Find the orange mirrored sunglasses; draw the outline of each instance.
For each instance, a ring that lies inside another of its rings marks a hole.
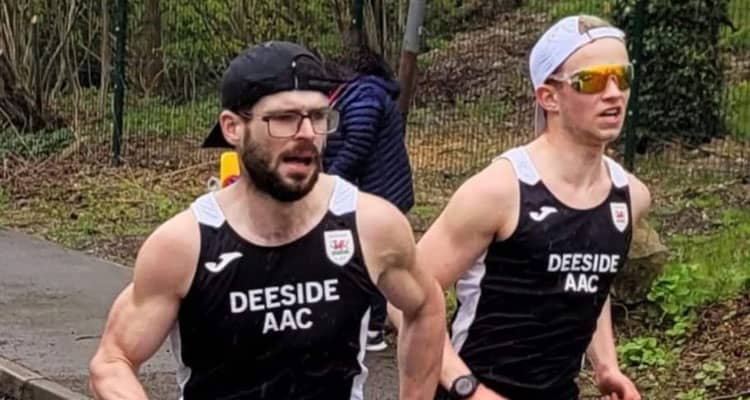
[[[617,81],[618,88],[624,91],[630,88],[634,73],[632,64],[609,64],[586,67],[568,75],[552,75],[549,79],[570,84],[575,91],[585,94],[593,94],[601,92],[606,88],[610,77],[614,76]]]

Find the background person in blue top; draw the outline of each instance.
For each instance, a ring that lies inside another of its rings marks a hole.
[[[343,61],[336,66],[341,79],[349,82],[339,87],[332,97],[332,103],[341,116],[338,132],[328,138],[323,161],[325,173],[338,175],[355,184],[362,191],[374,194],[387,200],[406,213],[412,208],[414,201],[412,171],[405,143],[405,123],[397,104],[400,89],[391,69],[382,57],[362,42],[360,46],[345,56]],[[386,314],[386,303],[382,295],[376,293],[373,299],[367,349],[371,351],[381,351],[387,347],[384,337]]]

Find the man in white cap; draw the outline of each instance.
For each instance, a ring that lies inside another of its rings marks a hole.
[[[619,136],[626,113],[632,70],[622,32],[597,17],[575,16],[562,19],[545,32],[531,52],[530,69],[536,100],[536,129],[538,137],[527,145],[507,151],[457,190],[440,216],[418,243],[418,257],[445,288],[455,284],[459,305],[452,324],[451,337],[446,341],[441,376],[442,398],[460,399],[569,400],[578,398],[579,390],[575,384],[584,351],[590,359],[598,386],[605,398],[623,400],[640,400],[637,388],[619,369],[616,357],[608,294],[614,276],[624,268],[635,221],[643,217],[650,206],[650,193],[643,183],[605,155],[605,147]]]

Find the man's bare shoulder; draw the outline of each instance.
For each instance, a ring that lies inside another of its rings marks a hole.
[[[362,239],[372,243],[370,245],[380,246],[380,242],[384,241],[384,245],[393,242],[397,243],[403,240],[412,238],[412,234],[411,227],[406,217],[401,213],[399,209],[384,199],[377,196],[359,191],[357,209],[357,226],[359,234]]]
[[[502,210],[504,206],[511,205],[519,197],[519,185],[512,165],[507,159],[498,159],[468,179],[458,188],[449,201],[449,209],[453,212],[459,212],[466,215],[493,215],[492,210]]]
[[[479,172],[470,178],[462,185],[462,189],[471,191],[483,198],[486,197],[490,199],[499,200],[509,196],[509,192],[512,193],[514,188],[518,188],[518,182],[515,171],[510,161],[504,158],[501,158],[494,161]]]
[[[414,236],[409,223],[405,216],[393,205],[382,198],[359,191],[356,217],[358,234],[368,271],[373,282],[378,283],[383,272],[392,268],[409,268],[413,262],[415,250]]]
[[[158,227],[145,241],[140,249],[136,260],[134,280],[136,284],[148,282],[160,286],[170,286],[182,294],[186,293],[197,265],[200,249],[200,237],[199,226],[191,210],[185,210],[170,219]]]
[[[633,209],[634,218],[636,221],[645,216],[651,207],[652,198],[649,190],[645,184],[638,178],[634,175],[629,173],[628,176],[630,196]]]

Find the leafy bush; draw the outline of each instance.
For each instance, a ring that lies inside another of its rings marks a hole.
[[[681,338],[689,330],[695,319],[695,311],[707,303],[732,297],[744,289],[750,281],[750,265],[747,261],[750,254],[746,239],[750,233],[750,213],[744,210],[728,209],[723,214],[719,222],[724,228],[716,234],[705,236],[676,236],[671,239],[669,248],[682,249],[675,252],[675,260],[669,264],[662,275],[654,281],[647,298],[658,305],[662,312],[662,317],[673,326],[666,332],[670,336]],[[710,205],[711,199],[698,199],[695,201]]]
[[[647,2],[642,21],[637,21],[636,6],[640,0],[614,0],[613,17],[615,24],[625,29],[631,38],[635,35],[638,22],[644,26],[641,62],[641,79],[639,96],[640,114],[638,128],[658,137],[700,142],[725,133],[724,117],[722,113],[723,75],[726,61],[720,47],[720,28],[728,22],[728,0],[687,0],[683,1],[653,0]],[[631,51],[634,43],[630,40]]]
[[[658,344],[657,339],[653,337],[637,337],[623,343],[617,347],[618,359],[626,365],[640,369],[655,367],[663,367],[673,362],[674,358],[673,354]]]
[[[162,0],[161,5],[162,49],[165,77],[169,86],[167,94],[178,97],[193,99],[205,93],[206,88],[214,89],[227,62],[247,46],[270,40],[288,40],[303,43],[323,53],[337,51],[341,45],[330,2],[322,0],[304,1],[272,0],[238,3],[228,0]],[[138,33],[142,26],[144,10],[143,2],[130,2],[130,50],[138,48]]]
[[[695,285],[696,281],[706,280],[705,272],[696,264],[678,264],[672,266],[667,273],[661,276],[654,282],[648,295],[648,299],[659,304],[665,316],[675,319],[682,317],[699,305],[703,303],[712,296],[712,288],[701,285]]]
[[[745,52],[750,51],[750,1],[746,0],[730,0],[729,5],[729,11],[731,26],[725,26],[722,30],[722,38],[729,49],[735,52]]]

